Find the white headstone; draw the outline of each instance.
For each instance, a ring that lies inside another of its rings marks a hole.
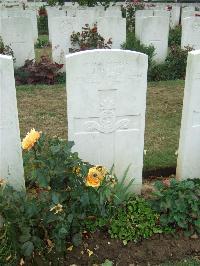
[[[68,139],[76,142],[74,150],[77,151],[82,159],[91,163],[103,165],[110,169],[114,163],[115,168],[115,172],[119,179],[122,177],[126,169],[130,165],[129,173],[128,177],[136,179],[133,186],[134,191],[140,192],[142,180],[145,117],[146,101],[148,56],[137,52],[117,50],[91,50],[73,54],[66,56],[67,95],[68,129]]]
[[[52,19],[52,55],[53,61],[61,64],[65,64],[65,55],[69,53],[69,48],[71,48],[71,42],[70,37],[73,31],[77,32],[76,25],[76,18],[68,17],[56,17]]]
[[[98,33],[105,39],[106,43],[109,39],[110,37],[112,40],[112,49],[120,49],[122,44],[125,42],[126,42],[126,19],[121,18],[117,17],[106,17],[102,18],[97,19],[97,23]]]
[[[122,15],[121,8],[122,7],[118,6],[114,5],[116,6],[111,6],[106,9],[105,12],[105,16],[112,17],[118,17],[122,18]]]
[[[38,38],[38,31],[37,20],[37,16],[36,11],[32,10],[17,10],[9,9],[7,12],[7,16],[10,17],[23,17],[30,18],[32,23],[33,31],[34,42],[36,42]]]
[[[180,6],[176,5],[177,6],[173,6],[171,12],[170,23],[170,27],[173,28],[177,26],[178,24],[179,26],[180,16]]]
[[[135,13],[135,35],[138,40],[140,40],[141,26],[142,20],[144,17],[153,16],[153,10],[137,10]]]
[[[154,59],[157,63],[161,63],[164,62],[167,56],[168,50],[168,46],[169,26],[169,17],[165,16],[161,17],[152,16],[154,17],[149,17],[143,18],[142,23],[140,39],[141,43],[142,43],[147,46],[152,45],[155,47],[155,54]]]
[[[187,65],[185,86],[183,106],[181,126],[180,134],[179,147],[178,157],[177,164],[177,176],[179,179],[196,178],[200,178],[200,86],[199,88],[200,80],[200,50],[196,51],[189,52],[188,57]]]
[[[14,53],[14,55],[16,59],[15,66],[18,67],[23,66],[26,60],[30,58],[30,60],[35,58],[34,46],[33,35],[32,24],[30,19],[28,18],[16,17],[12,18],[5,18],[1,19],[1,29],[0,31],[5,45],[9,45],[12,49]]]
[[[7,56],[0,55],[0,178],[5,178],[11,186],[19,190],[24,188],[25,186],[23,168],[22,154],[20,136],[19,126],[17,105],[15,84],[14,77],[13,62],[11,57]]]
[[[184,47],[189,46],[193,48],[194,49],[200,49],[200,17],[188,17],[183,20],[182,27],[182,33],[181,44],[181,48],[184,49]]]
[[[48,25],[49,37],[49,41],[52,41],[52,19],[55,17],[60,17],[67,16],[67,14],[66,10],[62,9],[60,9],[57,7],[46,7],[47,12],[48,16]]]

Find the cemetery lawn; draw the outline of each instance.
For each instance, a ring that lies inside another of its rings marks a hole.
[[[176,164],[176,152],[178,148],[179,132],[180,128],[182,107],[184,81],[177,80],[177,81],[152,82],[148,84],[146,121],[145,142],[144,169],[147,175],[162,175],[174,173]],[[50,137],[57,135],[62,138],[67,138],[67,133],[66,124],[67,120],[66,109],[66,101],[65,84],[58,84],[53,86],[43,85],[37,85],[33,86],[27,85],[21,86],[17,86],[17,95],[19,114],[21,137],[24,137],[27,132],[33,127],[40,131],[42,131]]]

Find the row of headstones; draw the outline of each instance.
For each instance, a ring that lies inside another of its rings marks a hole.
[[[166,59],[168,52],[168,41],[170,25],[170,14],[168,11],[150,10],[137,10],[135,17],[135,34],[137,39],[141,41],[141,43],[147,46],[152,45],[155,47],[155,53],[154,60],[158,63],[162,63]],[[196,12],[199,16],[184,17],[182,20],[182,29],[181,48],[183,49],[188,46],[196,50],[200,48],[200,12]],[[177,20],[175,24],[173,25],[178,25],[179,20]]]
[[[87,23],[90,25],[97,22],[98,27],[98,31],[107,41],[110,37],[112,40],[112,48],[117,49],[121,48],[121,44],[126,41],[126,20],[121,17],[120,6],[114,6],[105,11],[103,7],[83,8],[68,7],[68,9],[48,8],[47,7],[49,24],[49,36],[52,42],[52,57],[55,62],[60,63],[64,63],[64,55],[69,53],[69,49],[71,45],[70,37],[73,31],[81,31],[81,28]],[[28,10],[22,11],[9,11],[5,10],[9,13],[1,13],[0,30],[0,35],[2,36],[4,43],[10,45],[14,52],[16,59],[15,65],[18,67],[24,65],[25,59],[35,59],[34,46],[32,39],[36,40],[38,35],[37,28],[37,23],[36,12]],[[148,46],[152,44],[155,48],[155,53],[154,60],[158,63],[164,62],[168,52],[168,40],[169,30],[170,16],[169,11],[159,10],[140,10],[136,12],[136,26],[135,30],[136,36],[142,43]],[[192,17],[183,18],[182,42],[181,44],[182,48],[189,45],[195,49],[200,49],[200,17],[196,16]],[[174,16],[173,25],[178,24],[177,7],[170,11]],[[21,17],[19,18],[20,15],[26,14],[26,16],[30,18],[32,17],[31,22]]]
[[[117,50],[91,50],[66,56],[67,74],[67,82],[66,86],[67,92],[68,134],[69,140],[75,141],[75,149],[83,160],[95,164],[101,164],[110,169],[114,163],[115,172],[120,180],[128,166],[130,166],[128,176],[135,179],[133,190],[139,193],[142,185],[143,152],[144,148],[145,115],[146,103],[147,79],[148,60],[147,55],[137,52]],[[0,156],[0,177],[7,179],[9,183],[17,189],[24,187],[23,167],[19,127],[13,64],[11,57],[0,55]],[[200,178],[200,93],[199,89],[200,75],[200,50],[190,52],[188,58],[181,128],[180,135],[177,169],[177,175],[178,179],[195,178]]]

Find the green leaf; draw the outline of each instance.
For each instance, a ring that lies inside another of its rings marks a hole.
[[[22,250],[23,255],[27,257],[31,256],[33,252],[34,248],[34,246],[32,242],[30,241],[28,241],[24,243],[21,248]]]
[[[72,243],[76,246],[79,246],[82,242],[82,237],[81,233],[78,233],[74,235],[72,239]]]

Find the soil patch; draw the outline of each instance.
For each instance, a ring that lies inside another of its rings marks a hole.
[[[128,265],[133,266],[142,266],[159,265],[165,262],[182,260],[192,256],[196,258],[200,262],[200,239],[195,239],[189,238],[182,236],[160,235],[156,235],[149,239],[138,243],[129,242],[125,247],[122,242],[122,241],[110,239],[107,234],[108,233],[97,232],[84,241],[84,242],[80,247],[74,248],[70,251],[68,253],[66,260],[68,262],[63,265],[92,265],[102,263],[107,259],[113,262],[113,265],[117,265],[124,266]],[[88,255],[91,250],[94,253],[90,256]]]

